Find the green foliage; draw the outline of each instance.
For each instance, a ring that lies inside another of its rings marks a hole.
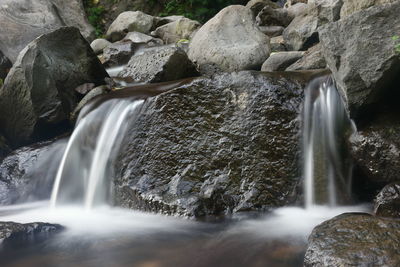
[[[103,16],[105,12],[105,8],[97,3],[97,1],[89,0],[84,0],[83,3],[84,3],[84,7],[90,23],[95,29],[95,33],[97,37],[101,37],[104,31],[102,20],[102,16]]]
[[[396,52],[400,55],[400,36],[396,35],[394,36],[392,36],[392,40],[394,41],[394,48]]]

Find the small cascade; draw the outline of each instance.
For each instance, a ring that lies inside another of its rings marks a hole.
[[[350,199],[352,163],[347,154],[347,145],[346,140],[355,130],[355,126],[348,116],[342,100],[337,90],[334,80],[330,77],[323,77],[315,80],[306,88],[305,95],[305,99],[302,116],[303,125],[302,130],[303,164],[304,192],[306,209],[316,205],[325,205],[334,206],[347,203]]]
[[[76,204],[84,206],[87,210],[95,206],[107,204],[112,190],[113,164],[125,133],[128,128],[127,118],[135,115],[144,100],[113,99],[105,102],[90,112],[81,112],[84,116],[78,118],[76,127],[70,138],[58,169],[53,188],[50,201],[52,208],[62,204]]]

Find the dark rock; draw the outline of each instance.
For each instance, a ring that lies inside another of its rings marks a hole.
[[[396,182],[385,186],[377,196],[375,200],[375,207],[374,211],[377,216],[397,218],[400,218],[400,183]]]
[[[278,4],[272,1],[268,0],[250,0],[246,5],[246,7],[250,9],[255,17],[259,14],[264,7],[269,6],[275,9],[280,8],[282,7]]]
[[[268,58],[270,51],[269,38],[261,32],[260,32],[255,23],[251,11],[245,7],[236,5],[230,6],[222,10],[213,18],[200,28],[191,41],[188,54],[190,59],[199,66],[200,72],[209,72],[213,73],[215,69],[226,71],[253,70],[259,70],[263,62]]]
[[[271,208],[284,205],[294,200],[294,190],[299,180],[297,159],[299,123],[297,119],[303,95],[303,83],[293,77],[284,77],[280,74],[252,72],[235,73],[218,75],[212,78],[199,78],[188,84],[146,101],[124,140],[122,152],[116,162],[116,203],[121,206],[179,215],[195,216]]]
[[[1,249],[12,249],[16,247],[31,245],[36,245],[41,242],[51,237],[55,234],[59,233],[65,229],[64,227],[58,224],[54,224],[44,223],[39,222],[23,224],[12,222],[0,222],[0,245]]]
[[[181,40],[187,40],[191,39],[193,35],[201,26],[199,22],[185,18],[183,18],[159,27],[154,31],[151,34],[160,38],[163,40],[165,44],[169,44],[176,43]]]
[[[262,66],[261,71],[283,71],[289,66],[298,60],[303,56],[304,52],[298,51],[290,51],[288,52],[282,52],[272,53],[268,59],[266,60]]]
[[[71,115],[71,120],[75,121],[78,117],[79,113],[85,105],[89,103],[90,101],[98,96],[103,95],[109,92],[110,91],[110,87],[106,85],[104,85],[94,88],[88,92],[85,96],[79,103]]]
[[[11,152],[11,150],[7,143],[7,141],[4,137],[0,135],[0,163],[3,157],[4,157]]]
[[[280,26],[287,27],[293,19],[293,18],[288,12],[286,9],[278,8],[280,9],[275,9],[269,6],[265,6],[256,17],[256,21],[259,26]]]
[[[280,26],[258,26],[259,30],[265,34],[270,37],[276,37],[282,35],[283,31],[284,31],[284,27]]]
[[[94,39],[94,29],[88,22],[80,0],[71,0],[67,1],[61,0],[38,0],[34,1],[28,0],[1,0],[0,9],[0,34],[1,38],[0,45],[0,50],[13,62],[15,62],[20,51],[29,43],[42,34],[48,33],[63,26],[73,26],[79,28],[85,38],[90,41]]]
[[[381,115],[377,115],[375,118],[370,116],[368,124],[360,126],[357,133],[351,139],[351,143],[352,147],[351,152],[355,163],[362,173],[362,176],[370,182],[376,184],[383,186],[389,183],[399,181],[400,165],[400,120],[398,114],[383,114]]]
[[[135,45],[132,41],[128,40],[121,40],[123,41],[116,42],[105,48],[103,52],[103,65],[107,67],[111,67],[124,65],[129,62],[132,56],[135,52]]]
[[[342,214],[317,226],[313,231],[309,238],[309,242],[304,262],[304,266],[384,266],[399,266],[400,262],[400,255],[398,252],[400,248],[400,220],[380,218],[365,214]]]
[[[67,128],[66,124],[70,114],[74,109],[82,96],[74,89],[85,83],[93,83],[97,86],[105,83],[104,80],[108,75],[86,41],[81,35],[78,29],[69,27],[63,27],[51,33],[43,35],[28,45],[21,53],[7,77],[3,86],[0,90],[0,129],[13,147],[36,140],[55,136]]]
[[[302,58],[301,58],[291,65],[285,70],[289,71],[302,70],[323,69],[326,68],[326,62],[324,56],[323,56],[320,44],[317,44],[306,51]]]
[[[61,160],[65,143],[61,141],[56,143],[47,141],[18,149],[14,151],[6,157],[0,163],[0,205],[9,205],[29,201],[49,199],[54,179],[58,168],[58,164]]]
[[[276,37],[272,37],[270,41],[271,51],[272,52],[277,52],[286,51],[286,49],[283,37],[282,36],[278,36]]]
[[[12,66],[12,65],[9,59],[5,57],[1,51],[0,52],[0,80],[3,80],[0,83],[0,87],[1,87],[8,73]]]
[[[395,43],[391,37],[400,33],[399,13],[400,15],[400,2],[396,1],[394,4],[380,5],[363,10],[353,14],[345,19],[325,25],[320,31],[320,36],[323,52],[328,66],[331,70],[336,81],[347,97],[349,108],[353,117],[357,117],[362,110],[379,101],[383,94],[393,86],[394,93],[397,92],[398,83],[400,72],[400,58],[394,49]]]
[[[138,52],[131,58],[128,64],[118,76],[125,78],[131,78],[133,81],[138,82],[152,83],[159,82],[171,81],[189,77],[199,76],[195,66],[188,58],[184,51],[175,47],[167,46],[161,47],[149,48]]]

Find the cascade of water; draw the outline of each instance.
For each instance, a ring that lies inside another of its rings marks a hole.
[[[303,170],[305,203],[306,209],[318,204],[327,204],[334,206],[341,202],[346,202],[350,196],[350,186],[351,173],[349,170],[351,167],[351,163],[346,156],[346,139],[354,129],[354,125],[348,116],[341,98],[331,77],[323,77],[315,80],[306,88],[305,95],[305,100],[303,110],[303,126],[302,130],[303,144]]]
[[[106,204],[108,198],[110,194],[112,184],[110,180],[113,174],[113,162],[115,155],[118,151],[123,137],[128,127],[126,121],[128,117],[137,111],[143,100],[138,101],[113,99],[105,102],[99,107],[88,113],[83,117],[78,118],[77,125],[69,140],[57,173],[52,192],[50,202],[52,207],[61,204],[79,203],[89,210],[96,205]]]

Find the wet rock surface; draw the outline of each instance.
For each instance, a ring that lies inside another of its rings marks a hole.
[[[60,27],[67,26],[73,26],[79,28],[85,38],[90,41],[94,39],[94,29],[89,23],[86,18],[81,1],[77,0],[71,0],[67,1],[61,0],[38,0],[34,1],[28,0],[2,0],[0,4],[0,35],[1,36],[0,49],[12,62],[15,62],[20,51],[29,43],[42,34],[48,33]]]
[[[191,41],[188,54],[190,59],[198,65],[201,72],[205,72],[209,71],[213,74],[216,68],[225,71],[254,70],[259,70],[264,61],[268,58],[270,51],[269,38],[261,32],[259,30],[254,22],[252,12],[247,8],[243,6],[235,6],[227,7],[221,11],[213,18],[200,28]]]
[[[317,226],[310,235],[309,242],[305,257],[304,266],[398,266],[400,263],[400,256],[398,252],[400,248],[400,221],[392,219],[380,218],[367,214],[342,214]]]
[[[124,78],[128,78],[135,82],[139,82],[150,83],[171,81],[185,78],[199,76],[195,66],[188,58],[187,54],[181,49],[171,46],[164,46],[160,47],[149,48],[136,53],[118,76]]]
[[[249,210],[265,209],[285,205],[294,199],[293,193],[298,182],[297,156],[298,150],[298,123],[297,118],[303,94],[303,84],[294,78],[264,74],[255,72],[240,72],[215,76],[211,79],[200,78],[186,85],[148,100],[142,108],[141,114],[132,123],[131,129],[123,143],[123,150],[117,160],[116,189],[116,203],[122,206],[152,211],[190,216],[201,216]]]
[[[375,200],[375,214],[378,216],[387,217],[400,218],[400,182],[395,182],[384,187],[381,191],[377,196]]]
[[[108,75],[86,41],[81,35],[78,29],[70,27],[63,27],[51,33],[43,35],[28,45],[20,55],[8,75],[3,86],[0,90],[0,130],[9,141],[12,146],[16,147],[40,139],[53,137],[69,128],[68,121],[69,115],[83,96],[74,90],[82,84],[91,83],[98,85],[105,84],[104,80]]]
[[[395,3],[384,5],[379,5],[357,12],[348,17],[335,22],[324,25],[320,30],[320,37],[322,46],[322,50],[328,66],[331,70],[336,81],[346,95],[350,111],[354,117],[371,105],[380,101],[382,96],[390,89],[397,88],[400,69],[400,58],[396,53],[392,37],[400,32],[399,13],[400,15],[400,1],[393,2]],[[398,91],[393,89],[393,94]]]
[[[34,145],[23,147],[14,151],[0,161],[0,205],[10,205],[27,201],[42,200],[50,197],[54,179],[58,168],[58,164],[61,160],[64,143],[55,143],[51,141],[39,143]]]
[[[37,244],[64,230],[64,227],[58,224],[52,224],[39,222],[23,224],[12,222],[0,222],[0,248],[3,250],[8,249],[12,249],[15,247]]]

